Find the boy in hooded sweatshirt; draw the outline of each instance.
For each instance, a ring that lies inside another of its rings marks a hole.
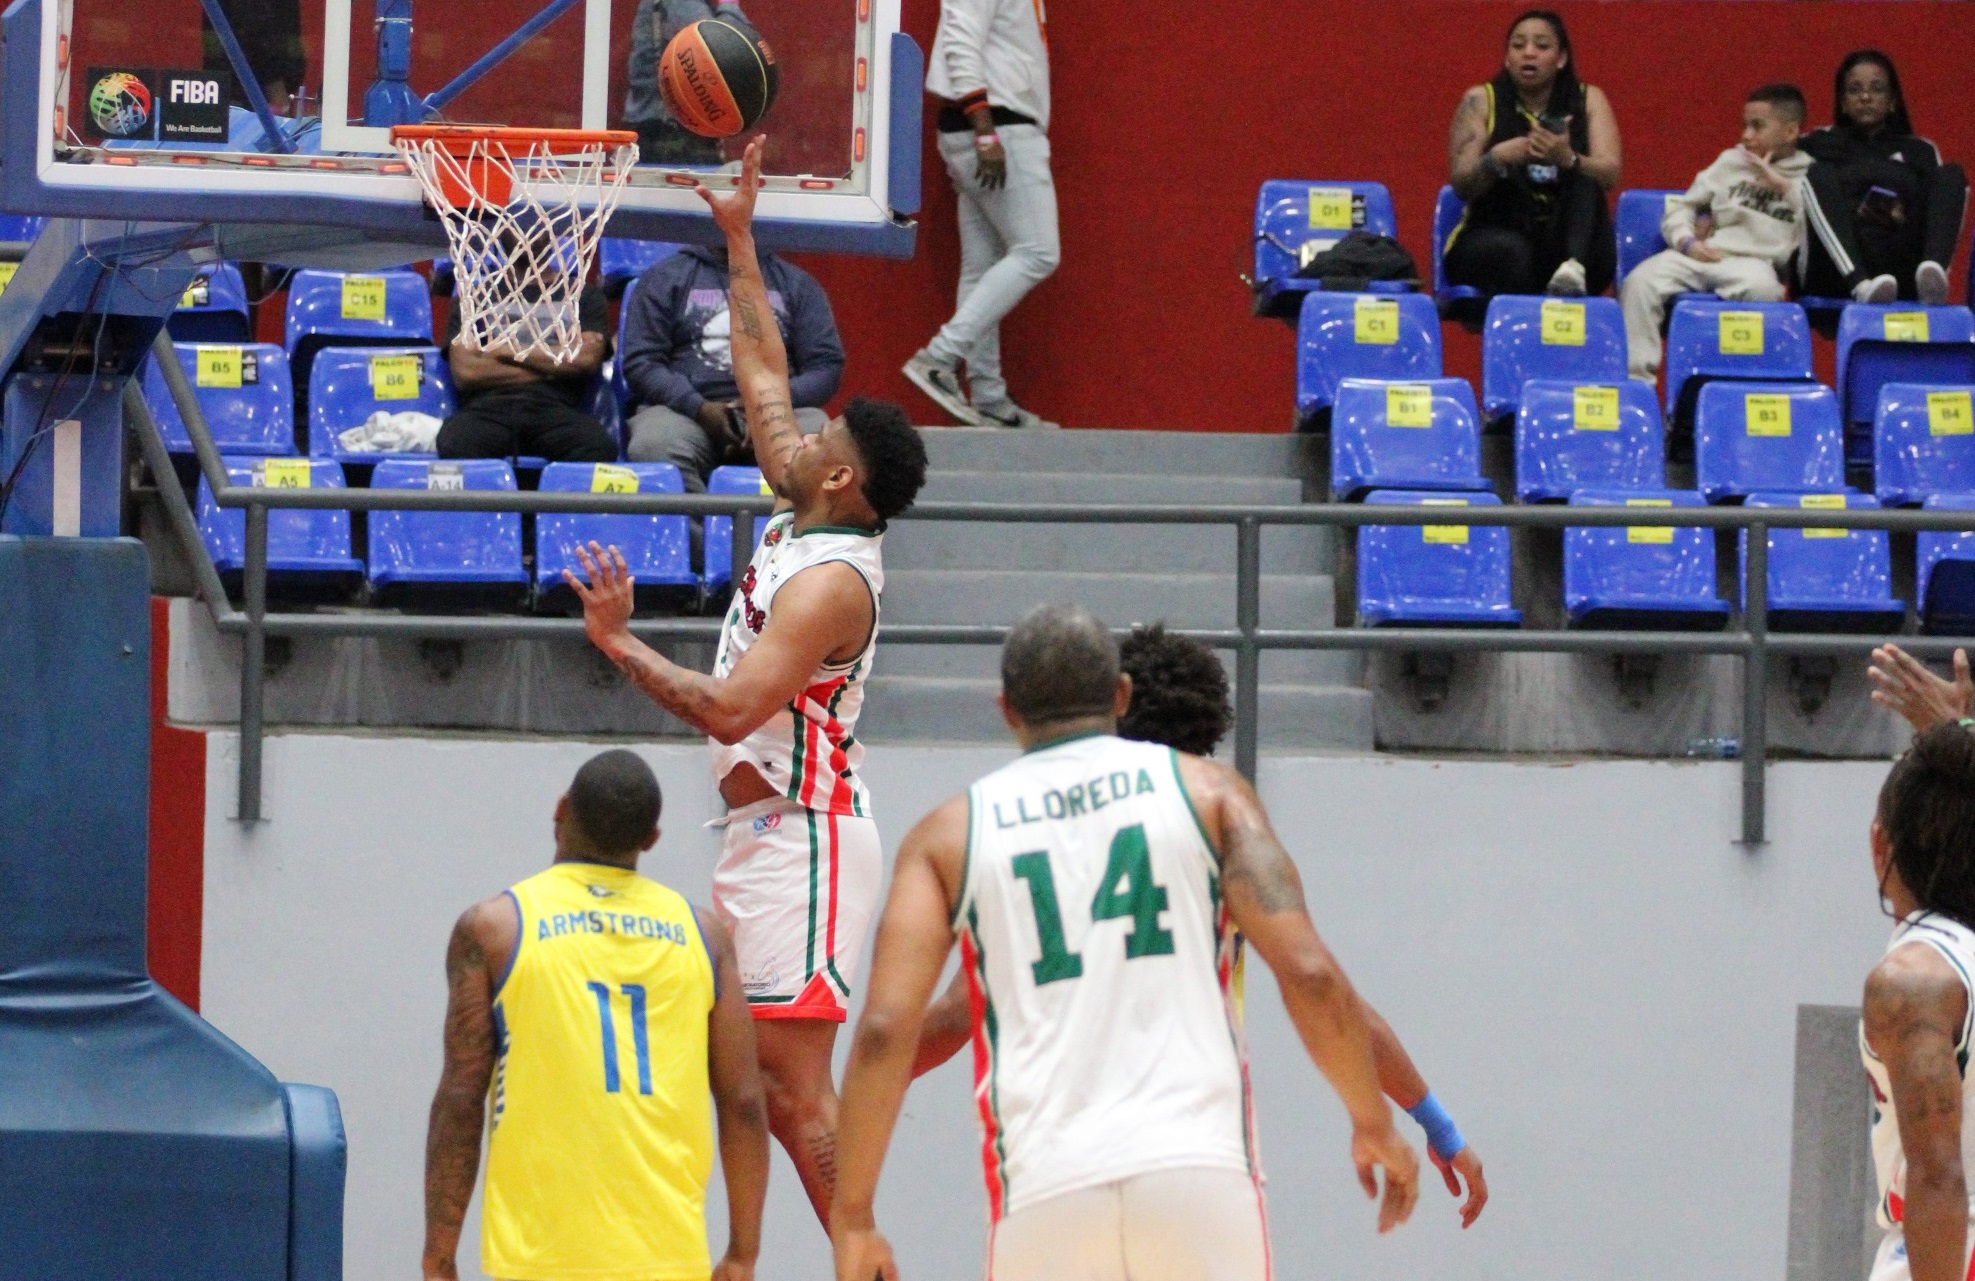
[[[1661,329],[1669,301],[1684,292],[1710,292],[1734,301],[1780,301],[1786,296],[1781,271],[1802,245],[1804,221],[1804,176],[1811,162],[1796,146],[1807,111],[1804,96],[1794,85],[1771,84],[1751,92],[1744,106],[1741,145],[1723,152],[1680,197],[1669,199],[1660,230],[1670,248],[1645,260],[1626,277],[1620,291],[1628,340],[1628,366],[1631,377],[1651,383],[1657,378],[1663,352]],[[1696,225],[1705,216],[1712,226]]]

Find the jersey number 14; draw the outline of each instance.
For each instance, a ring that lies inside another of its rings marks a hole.
[[[1126,959],[1174,954],[1173,934],[1159,925],[1159,918],[1169,905],[1168,891],[1152,879],[1150,852],[1142,824],[1119,829],[1111,841],[1105,870],[1090,908],[1092,923],[1128,917],[1133,924],[1124,941]],[[1013,874],[1027,884],[1042,952],[1031,968],[1037,986],[1082,976],[1082,957],[1067,947],[1053,872],[1047,851],[1036,851],[1016,856],[1011,863]]]

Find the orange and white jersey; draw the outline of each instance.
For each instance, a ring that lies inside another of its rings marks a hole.
[[[793,511],[771,517],[745,574],[738,583],[724,625],[712,674],[723,678],[731,672],[766,628],[778,590],[799,572],[829,562],[843,562],[857,571],[871,595],[872,627],[863,649],[847,663],[821,665],[801,692],[743,740],[731,746],[713,743],[716,781],[743,762],[754,765],[771,786],[804,808],[833,814],[869,816],[870,802],[860,772],[863,750],[854,733],[876,649],[879,605],[883,587],[882,534],[845,527],[815,527],[796,533]]]

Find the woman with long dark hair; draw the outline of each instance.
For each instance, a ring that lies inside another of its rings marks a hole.
[[[1848,296],[1857,301],[1885,303],[1899,298],[1937,304],[1947,301],[1948,269],[1959,238],[1969,182],[1961,166],[1943,163],[1933,142],[1914,133],[1896,68],[1887,54],[1866,48],[1846,55],[1836,72],[1834,124],[1809,133],[1799,145],[1811,158],[1807,210],[1810,226],[1801,273],[1803,293],[1815,296]]]
[[[1449,183],[1467,204],[1466,215],[1445,248],[1444,271],[1449,282],[1473,286],[1485,294],[1602,294],[1615,272],[1615,247],[1605,193],[1620,181],[1621,147],[1617,124],[1603,92],[1579,79],[1568,32],[1560,15],[1547,10],[1531,10],[1518,17],[1509,30],[1502,67],[1489,83],[1469,88],[1463,96],[1450,130]]]

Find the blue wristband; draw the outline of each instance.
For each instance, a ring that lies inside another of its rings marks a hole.
[[[1442,1160],[1451,1160],[1467,1145],[1452,1118],[1430,1091],[1420,1102],[1405,1110],[1424,1130],[1429,1149]]]

